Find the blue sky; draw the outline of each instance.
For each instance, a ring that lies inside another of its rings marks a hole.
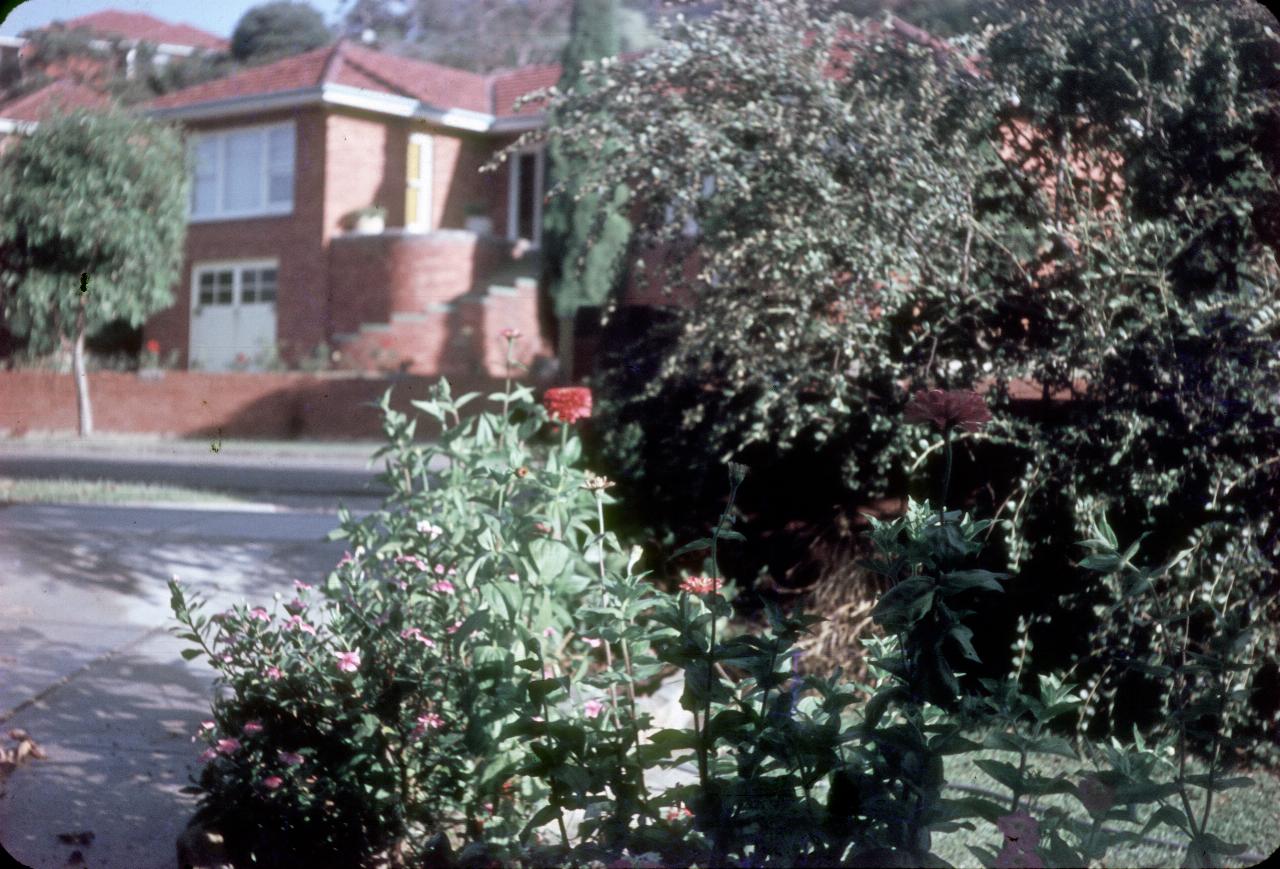
[[[228,38],[236,23],[246,10],[267,0],[24,0],[0,24],[0,35],[14,36],[25,30],[43,26],[55,20],[64,20],[107,9],[148,13],[158,18],[178,23],[185,23]],[[334,22],[338,10],[347,5],[346,0],[309,0],[310,4],[321,12],[329,24]]]

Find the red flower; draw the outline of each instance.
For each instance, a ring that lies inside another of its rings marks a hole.
[[[145,351],[156,356],[161,352],[161,346],[158,340],[154,339],[150,339],[145,344]]]
[[[680,586],[681,590],[696,594],[708,594],[718,591],[723,585],[723,579],[708,577],[691,576],[682,581]]]
[[[592,395],[590,389],[585,387],[561,387],[548,389],[543,395],[543,403],[552,418],[558,421],[570,424],[591,416],[592,404]]]
[[[973,391],[963,390],[945,391],[934,389],[926,391],[918,391],[905,408],[905,419],[910,422],[932,423],[943,431],[957,425],[971,432],[977,431],[992,418],[983,398]]]

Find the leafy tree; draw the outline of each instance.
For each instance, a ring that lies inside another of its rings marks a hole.
[[[999,25],[954,39],[948,49],[892,24],[866,25],[817,0],[764,0],[672,25],[662,48],[624,65],[587,74],[587,86],[559,98],[550,140],[581,167],[576,181],[583,192],[632,191],[637,242],[667,252],[658,279],[686,290],[692,299],[661,332],[645,336],[656,356],[623,345],[600,383],[601,448],[620,479],[643,480],[627,497],[667,523],[696,515],[720,488],[716,461],[728,457],[753,466],[759,497],[742,505],[774,540],[742,569],[786,581],[809,540],[788,546],[783,528],[825,524],[838,542],[863,504],[904,491],[904,468],[924,469],[937,457],[916,431],[893,424],[911,388],[990,384],[996,425],[959,443],[1003,480],[973,497],[1010,524],[1003,540],[1010,565],[1038,578],[1032,594],[1049,617],[1030,632],[1045,667],[1075,660],[1105,696],[1106,654],[1142,656],[1146,646],[1129,628],[1140,620],[1108,617],[1097,587],[1070,565],[1088,511],[1102,501],[1130,539],[1146,531],[1156,560],[1191,549],[1168,578],[1189,603],[1205,593],[1198,579],[1229,563],[1258,630],[1275,604],[1280,533],[1273,514],[1280,492],[1280,271],[1276,259],[1280,206],[1275,153],[1279,43],[1274,19],[1253,4],[1138,0],[991,4],[984,14]],[[1061,618],[1095,618],[1116,628],[1092,650],[1085,632],[1057,630]],[[982,660],[998,660],[1013,632],[986,634]],[[1157,705],[1139,699],[1112,721],[1121,729]],[[1153,678],[1126,696],[1169,690]],[[1015,385],[1040,384],[1033,401]]]
[[[559,322],[558,339],[561,370],[568,376],[572,371],[575,315],[581,307],[601,305],[615,289],[622,274],[622,263],[632,230],[624,212],[629,196],[626,185],[617,185],[609,192],[587,192],[580,195],[572,182],[578,172],[573,159],[555,145],[549,151],[552,177],[564,181],[544,216],[544,285],[548,288]],[[564,54],[560,90],[571,91],[580,85],[584,64],[617,56],[621,48],[617,28],[619,5],[617,0],[575,0],[571,22],[571,37]],[[603,149],[612,149],[612,143],[605,143]]]
[[[446,65],[483,72],[500,68],[559,61],[569,38],[573,0],[403,0],[352,0],[341,27],[347,35],[358,38],[369,30],[389,49]],[[620,8],[616,26],[623,50],[637,50],[651,46],[654,38],[642,9]]]
[[[34,351],[47,351],[67,342],[72,346],[81,436],[93,432],[84,355],[85,334],[119,319],[139,327],[147,317],[173,303],[171,288],[178,275],[185,235],[187,194],[184,151],[176,134],[168,128],[117,110],[98,112],[79,111],[46,119],[30,135],[16,141],[0,158],[0,291],[8,327],[16,334],[25,335]]]
[[[280,0],[251,8],[241,17],[232,34],[231,55],[241,62],[256,62],[275,59],[307,51],[328,44],[332,37],[320,13],[307,3]]]

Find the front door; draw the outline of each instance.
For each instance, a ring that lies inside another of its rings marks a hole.
[[[240,370],[261,368],[276,351],[276,326],[277,264],[272,261],[245,263],[199,265],[193,273],[190,361],[191,368],[210,371]]]

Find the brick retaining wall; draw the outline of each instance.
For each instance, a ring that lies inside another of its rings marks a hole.
[[[153,380],[135,373],[95,372],[88,375],[96,430],[101,432],[284,439],[301,438],[332,439],[381,437],[380,412],[367,404],[377,400],[388,387],[393,387],[393,406],[407,411],[411,399],[423,399],[436,379],[423,377],[368,377],[342,374],[266,373],[218,373],[167,371]],[[40,371],[4,371],[0,373],[0,433],[15,437],[37,432],[74,431],[77,426],[75,391],[72,375]],[[468,391],[492,391],[502,385],[486,379],[460,382],[450,379],[455,395]],[[432,434],[428,426],[420,425],[421,435]]]

